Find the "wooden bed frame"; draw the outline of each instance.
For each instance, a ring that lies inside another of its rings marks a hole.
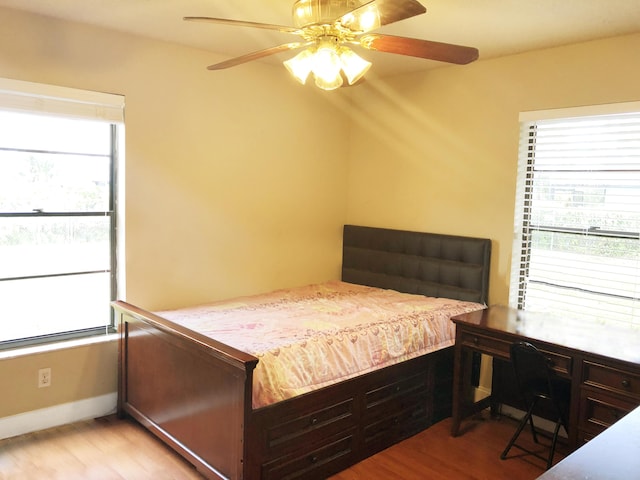
[[[212,479],[262,479],[325,478],[449,416],[451,411],[453,347],[444,349],[259,409],[252,410],[252,376],[257,358],[180,326],[125,302],[112,302],[120,322],[118,411],[121,416],[130,415],[189,461],[206,477]],[[344,229],[342,277],[344,281],[414,293],[487,303],[491,241],[486,239],[412,232],[346,225]]]

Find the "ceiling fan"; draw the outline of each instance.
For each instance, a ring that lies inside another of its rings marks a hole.
[[[294,57],[284,62],[285,66],[300,83],[304,84],[312,73],[317,86],[325,90],[332,90],[343,85],[343,75],[350,85],[356,83],[370,67],[371,63],[361,58],[349,47],[353,45],[371,50],[459,64],[466,64],[478,59],[478,50],[470,47],[404,37],[370,33],[379,27],[425,13],[427,9],[416,0],[296,0],[293,5],[293,19],[294,27],[210,17],[184,17],[185,20],[264,29],[300,36],[299,42],[287,43],[250,53],[208,66],[209,70],[224,69],[285,51],[306,48]]]

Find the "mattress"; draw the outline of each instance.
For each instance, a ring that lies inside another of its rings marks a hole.
[[[166,319],[257,357],[259,361],[254,372],[252,406],[256,409],[443,348],[453,345],[455,338],[455,325],[450,320],[451,316],[484,308],[481,304],[442,298],[433,298],[341,282],[333,281],[169,311],[154,312]]]

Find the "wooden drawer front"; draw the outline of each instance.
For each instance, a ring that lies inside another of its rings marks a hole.
[[[510,348],[511,342],[473,333],[463,332],[460,338],[461,342],[463,345],[493,356],[500,357],[506,359],[510,359]]]
[[[572,357],[553,352],[550,352],[543,349],[539,350],[550,360],[553,370],[557,373],[564,376],[571,376],[573,361]]]
[[[263,465],[261,478],[266,480],[285,479],[323,479],[344,469],[354,461],[355,438],[352,430],[309,452],[299,455],[294,454],[281,457]]]
[[[423,401],[417,404],[409,405],[406,409],[399,411],[395,410],[393,415],[389,415],[379,418],[375,421],[367,423],[363,429],[363,435],[364,447],[367,452],[371,453],[379,451],[399,441],[423,430],[432,423],[428,420],[426,405]]]
[[[640,400],[640,375],[626,371],[586,361],[585,360],[583,371],[583,380],[584,384],[606,389],[616,393],[620,393],[634,398]]]
[[[331,435],[348,430],[354,423],[354,399],[350,398],[342,402],[337,403],[327,408],[311,411],[307,415],[303,414],[289,421],[271,426],[266,431],[266,447],[271,457],[299,448],[312,442],[316,442]]]
[[[365,449],[370,452],[378,451],[393,443],[391,439],[405,438],[429,425],[429,420],[431,413],[428,409],[428,396],[429,392],[427,378],[424,372],[419,373],[402,378],[383,387],[368,391],[365,395],[365,406],[363,432],[363,438]]]
[[[605,394],[595,389],[583,388],[581,393],[580,410],[579,429],[590,433],[597,434],[603,431],[617,421],[636,407],[638,404],[615,396]]]
[[[379,388],[366,392],[365,397],[365,421],[370,421],[379,417],[388,415],[388,412],[397,412],[406,409],[418,404],[426,404],[426,400],[428,391],[427,378],[425,374],[421,372],[415,375],[403,378]]]
[[[461,337],[464,345],[475,349],[481,352],[489,355],[506,359],[510,359],[510,349],[512,342],[464,332]],[[563,376],[570,376],[572,371],[572,357],[554,352],[550,352],[536,345],[545,356],[551,361],[554,371]]]
[[[578,439],[577,437],[578,447],[579,447],[585,444],[596,436],[596,434],[579,429],[578,432]]]

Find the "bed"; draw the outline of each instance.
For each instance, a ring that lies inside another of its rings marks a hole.
[[[153,313],[119,300],[112,303],[120,322],[118,413],[132,417],[189,461],[208,479],[262,479],[325,478],[424,429],[451,414],[453,346],[449,343],[416,356],[290,396],[257,404],[254,400],[254,375],[260,358],[176,321],[169,312]],[[482,305],[487,303],[491,241],[486,239],[345,225],[343,237],[342,284],[375,288],[431,297],[455,299]]]

